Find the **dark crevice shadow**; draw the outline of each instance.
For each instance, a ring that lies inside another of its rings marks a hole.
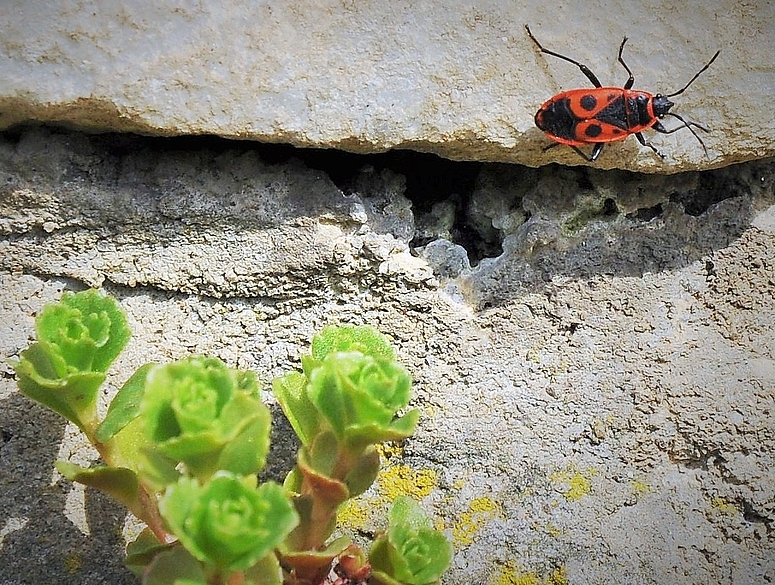
[[[585,280],[601,275],[635,277],[679,269],[729,246],[745,232],[758,212],[775,202],[775,160],[769,159],[708,171],[653,177],[618,171],[577,170],[559,167],[548,167],[539,171],[515,168],[492,170],[486,165],[471,204],[481,216],[471,218],[481,225],[483,201],[492,207],[506,209],[506,215],[495,216],[494,221],[505,227],[491,231],[486,237],[499,239],[505,253],[498,257],[483,258],[480,263],[458,277],[458,282],[467,299],[478,308],[500,306],[525,293],[543,290],[556,276]],[[579,174],[584,174],[583,189],[577,181]]]
[[[352,196],[369,167],[376,182],[384,170],[405,177],[403,195],[411,203],[411,252],[422,256],[424,248],[442,239],[450,243],[448,255],[434,260],[433,267],[443,284],[452,279],[469,303],[478,308],[507,303],[526,292],[540,290],[557,277],[588,279],[599,275],[634,276],[680,268],[731,244],[746,230],[763,201],[775,201],[775,160],[756,161],[704,172],[655,175],[555,165],[534,169],[517,165],[450,161],[434,155],[403,150],[370,155],[232,140],[209,136],[156,138],[119,134],[90,135],[51,128],[27,128],[3,132],[0,137],[17,148],[19,172],[0,185],[0,197],[40,180],[57,186],[58,207],[65,215],[51,234],[44,225],[4,236],[11,244],[23,239],[21,248],[57,249],[66,243],[74,254],[87,255],[101,246],[130,248],[137,257],[165,259],[166,249],[183,241],[203,248],[226,232],[249,248],[251,241],[238,238],[255,230],[272,230],[272,246],[266,251],[269,265],[283,257],[285,241],[299,234],[299,226],[324,220],[357,232],[358,198]],[[340,270],[337,258],[318,257],[316,270],[285,274],[311,288],[343,290],[364,276]],[[243,290],[258,289],[251,274],[222,285],[209,273],[190,283],[192,293],[223,298],[245,297]],[[162,286],[140,269],[136,286]],[[68,148],[52,148],[53,164],[39,148],[57,143]],[[32,200],[20,215],[40,213]],[[263,300],[289,300],[271,290]],[[67,265],[68,258],[54,257],[52,263]],[[461,262],[461,249],[469,264]]]

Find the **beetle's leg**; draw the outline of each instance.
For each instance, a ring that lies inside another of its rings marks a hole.
[[[688,122],[678,115],[671,112],[669,112],[665,115],[669,115],[677,118],[681,120],[682,124],[672,129],[668,130],[658,121],[651,127],[661,133],[669,134],[681,129],[695,127],[707,133],[711,131],[702,125],[698,123],[694,122]]]
[[[588,155],[577,146],[569,145],[576,153],[588,162],[594,162],[599,156],[603,150],[605,143],[595,143],[590,155]]]
[[[528,25],[526,23],[525,28],[530,38],[534,42],[541,52],[554,56],[569,62],[577,66],[597,89],[603,86],[598,79],[586,65],[568,57],[552,51],[545,49],[534,36],[530,30]]]
[[[576,152],[585,160],[589,162],[594,162],[598,158],[602,151],[605,143],[596,143],[590,155],[588,155],[578,147],[573,145],[568,145]],[[554,142],[541,149],[545,152],[551,149],[561,145],[562,144],[558,142]]]
[[[622,54],[623,49],[628,39],[629,38],[625,36],[620,46],[618,56],[618,60],[623,66],[629,74],[629,77],[626,83],[624,84],[623,89],[627,90],[631,89],[634,83],[634,77],[632,72],[623,59]]]
[[[605,145],[605,143],[600,142],[595,144],[591,153],[590,157],[588,158],[589,162],[594,162],[599,156],[602,152]],[[580,149],[576,148],[577,151],[581,153]]]
[[[659,151],[651,143],[646,141],[641,132],[636,132],[635,136],[640,143],[644,146],[648,147],[656,154],[661,158],[665,159],[665,156]]]
[[[568,145],[585,160],[589,162],[594,162],[599,156],[603,149],[604,143],[596,143],[590,155],[588,155],[578,147],[573,145]],[[542,149],[543,153],[562,144],[562,143],[557,142],[553,142]]]
[[[694,131],[693,126],[705,132],[709,132],[709,130],[703,126],[697,123],[687,121],[680,116],[671,112],[667,112],[667,114],[680,120],[682,124],[672,129],[668,130],[658,121],[652,125],[653,129],[660,133],[669,134],[684,128],[688,128],[703,147],[703,148],[707,157],[708,155],[707,148],[700,136]]]

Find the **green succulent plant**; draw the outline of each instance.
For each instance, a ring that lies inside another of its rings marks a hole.
[[[193,478],[181,477],[178,482],[168,487],[159,504],[161,514],[174,534],[194,557],[215,567],[219,570],[244,571],[274,550],[298,523],[298,516],[282,487],[269,481],[256,488],[256,476],[239,476],[226,472],[218,472],[207,482],[203,484]]]
[[[270,442],[269,437],[271,418],[268,408],[258,399],[259,391],[254,375],[232,369],[216,358],[194,356],[177,362],[153,367],[147,374],[144,394],[140,402],[139,415],[143,421],[143,429],[149,445],[143,451],[147,456],[140,472],[153,484],[161,488],[179,475],[179,464],[183,464],[187,473],[204,481],[219,470],[245,475],[256,473],[264,467]]]
[[[400,497],[394,501],[390,514],[388,531],[376,539],[368,556],[374,572],[373,577],[374,582],[386,585],[429,585],[438,583],[442,574],[449,566],[452,556],[452,547],[443,535],[432,527],[430,520],[416,502],[407,497]]]
[[[370,488],[379,470],[378,443],[404,439],[414,432],[420,411],[407,409],[411,396],[411,378],[384,337],[371,327],[327,327],[312,340],[311,354],[302,358],[302,370],[272,380],[273,392],[302,443],[295,466],[281,486],[271,481],[258,484],[256,475],[264,468],[270,445],[271,412],[261,401],[256,374],[231,368],[217,358],[196,355],[172,363],[142,365],[119,389],[101,422],[97,416],[97,398],[108,368],[126,345],[130,334],[123,311],[115,300],[92,290],[65,294],[60,302],[45,307],[36,318],[37,341],[22,352],[15,366],[20,391],[77,424],[100,453],[103,463],[87,469],[61,460],[56,467],[66,478],[109,493],[149,526],[127,548],[127,566],[147,585],[325,585],[333,571],[348,583],[423,585],[435,583],[451,559],[451,548],[442,534],[433,530],[415,502],[398,500],[390,513],[390,529],[376,540],[369,557],[345,535],[331,540],[340,504]]]
[[[95,289],[77,293],[66,292],[59,303],[46,305],[36,317],[37,342],[21,352],[19,362],[15,364],[19,387],[24,394],[50,408],[75,424],[88,435],[93,434],[96,424],[97,391],[105,380],[105,371],[125,347],[130,335],[125,316],[114,299],[102,296]]]

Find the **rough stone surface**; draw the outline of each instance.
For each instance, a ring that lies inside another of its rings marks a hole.
[[[424,412],[417,434],[389,456],[377,486],[342,514],[346,526],[368,532],[380,528],[387,501],[398,493],[414,494],[443,524],[457,551],[444,585],[543,583],[604,584],[768,583],[775,580],[775,332],[775,161],[665,178],[569,169],[482,165],[471,188],[434,201],[411,198],[412,176],[372,165],[353,173],[344,191],[301,158],[270,162],[253,149],[165,150],[142,140],[35,131],[6,138],[0,145],[0,355],[13,359],[32,339],[34,313],[64,291],[96,285],[117,296],[129,316],[134,338],[113,369],[106,398],[142,363],[204,352],[257,372],[264,382],[295,367],[314,332],[330,322],[371,323],[390,336],[416,381],[414,403]],[[121,510],[91,492],[82,493],[52,472],[55,458],[87,462],[94,457],[68,426],[16,393],[12,372],[3,358],[0,405],[0,583],[133,583],[121,564]],[[277,459],[268,473],[281,477],[291,464],[293,441],[275,406]]]
[[[721,48],[721,58],[685,93],[677,97],[674,111],[707,126],[708,157],[689,131],[666,135],[647,133],[668,158],[663,161],[632,139],[608,148],[595,166],[667,173],[711,167],[775,155],[775,135],[771,103],[775,80],[771,49],[775,44],[775,5],[766,1],[731,6],[722,0],[683,2],[592,1],[562,5],[544,3],[328,1],[298,3],[229,1],[216,3],[107,0],[95,8],[78,0],[19,0],[0,3],[0,130],[21,122],[40,121],[100,130],[129,131],[155,135],[206,134],[303,146],[330,147],[365,153],[405,147],[458,160],[514,162],[537,166],[554,160],[575,165],[583,161],[567,147],[542,152],[549,140],[532,124],[538,106],[561,90],[591,86],[575,66],[538,52],[525,33],[526,22],[546,47],[585,62],[605,85],[621,86],[627,77],[616,57],[621,38],[631,38],[624,55],[636,78],[635,88],[667,94],[678,90]]]

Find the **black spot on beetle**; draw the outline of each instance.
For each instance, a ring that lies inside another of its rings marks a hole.
[[[587,111],[591,111],[594,110],[597,104],[597,99],[592,95],[588,94],[581,97],[580,104],[583,109]]]
[[[595,137],[599,136],[602,132],[602,127],[597,124],[591,124],[584,129],[584,134],[589,137]]]

